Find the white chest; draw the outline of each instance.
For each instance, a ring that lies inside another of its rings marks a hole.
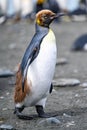
[[[55,37],[52,31],[50,29],[50,31],[46,37],[44,38],[42,43],[41,46],[39,54],[36,60],[37,62],[38,67],[39,65],[39,70],[42,76],[42,78],[46,78],[45,77],[48,79],[50,79],[52,75],[53,78],[53,76],[54,71],[56,60],[56,51],[57,53],[56,48],[56,42]]]
[[[44,38],[41,44],[39,53],[35,60],[32,63],[29,67],[27,75],[27,79],[31,80],[32,84],[32,86],[31,90],[33,94],[33,97],[34,95],[33,100],[34,98],[35,97],[36,100],[36,97],[39,98],[45,94],[49,91],[50,87],[53,77],[55,69],[56,59],[57,53],[56,44],[56,40],[54,35],[52,31],[50,29],[50,31]]]

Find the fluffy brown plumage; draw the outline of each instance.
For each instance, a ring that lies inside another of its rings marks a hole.
[[[16,74],[16,82],[15,87],[14,100],[15,103],[22,102],[25,98],[28,93],[29,95],[30,90],[30,86],[27,84],[27,80],[25,80],[25,88],[23,93],[22,88],[22,77],[20,67],[19,68]]]
[[[50,25],[50,24],[53,20],[54,18],[55,20],[56,14],[49,10],[43,10],[39,12],[36,14],[36,22],[38,25],[46,27]]]

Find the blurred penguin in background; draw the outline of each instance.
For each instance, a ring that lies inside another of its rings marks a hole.
[[[20,21],[21,17],[20,15],[21,13],[21,0],[13,0],[14,4],[15,14],[14,18],[14,22],[16,22]]]
[[[48,7],[48,9],[57,14],[58,13],[60,13],[60,8],[58,2],[55,0],[48,0],[49,9]],[[58,22],[59,22],[60,17],[58,17],[53,21]]]
[[[72,51],[87,51],[87,34],[84,34],[80,36],[76,39],[71,48]]]
[[[55,0],[48,0],[49,8],[52,12],[57,13],[61,12],[60,11],[60,8],[58,2]]]
[[[7,18],[13,18],[15,14],[15,10],[14,1],[12,0],[7,0],[7,13],[6,11],[7,15]]]
[[[0,0],[0,24],[1,24],[5,23],[6,19],[6,15],[7,7],[7,0]]]
[[[36,3],[36,13],[42,10],[43,8],[44,10],[44,5],[46,1],[47,0],[37,0]]]
[[[0,0],[0,7],[3,15],[6,15],[7,7],[7,0]]]
[[[33,5],[33,0],[21,0],[21,15],[23,18],[27,18],[25,17],[30,18],[31,18],[31,14],[32,14],[34,8]]]
[[[85,1],[84,5],[81,1],[82,0],[67,0],[67,9],[69,13],[69,15],[82,15],[86,14],[86,9],[87,11],[86,7],[87,8],[86,0]]]
[[[56,0],[59,5],[59,6],[61,10],[61,12],[66,12],[67,10],[67,0]]]

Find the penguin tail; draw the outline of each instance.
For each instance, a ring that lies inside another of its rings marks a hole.
[[[22,102],[25,98],[28,93],[29,93],[30,89],[29,85],[27,83],[27,78],[24,83],[25,84],[23,84],[22,83],[22,76],[20,66],[16,74],[16,81],[14,95],[14,102],[17,103]],[[23,90],[22,85],[23,85],[24,85],[24,93]]]

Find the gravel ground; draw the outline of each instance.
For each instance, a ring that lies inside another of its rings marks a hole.
[[[11,125],[18,130],[27,130],[31,129],[36,130],[45,130],[43,129],[52,130],[50,129],[55,130],[55,129],[62,130],[87,130],[87,59],[87,53],[85,52],[73,52],[70,50],[71,46],[75,40],[77,38],[81,35],[87,33],[87,22],[63,22],[58,24],[54,23],[51,26],[55,33],[57,41],[58,53],[58,58],[63,58],[67,59],[68,64],[62,65],[57,65],[56,68],[54,78],[56,81],[60,78],[72,78],[77,79],[80,81],[80,85],[63,87],[54,87],[55,90],[48,98],[45,111],[48,113],[55,113],[57,116],[53,120],[57,119],[57,123],[56,121],[52,122],[37,117],[32,120],[28,121],[18,119],[13,113],[14,109],[13,95],[14,93],[14,86],[10,84],[10,83],[14,82],[15,78],[16,77],[8,78],[0,78],[0,125],[4,124],[9,125]],[[8,69],[15,72],[17,64],[21,62],[21,60],[25,50],[34,33],[34,23],[28,23],[24,21],[20,21],[22,22],[15,24],[7,23],[4,25],[0,25],[0,69]],[[26,108],[23,112],[31,115],[36,113],[35,108]],[[60,122],[58,122],[59,119]]]

